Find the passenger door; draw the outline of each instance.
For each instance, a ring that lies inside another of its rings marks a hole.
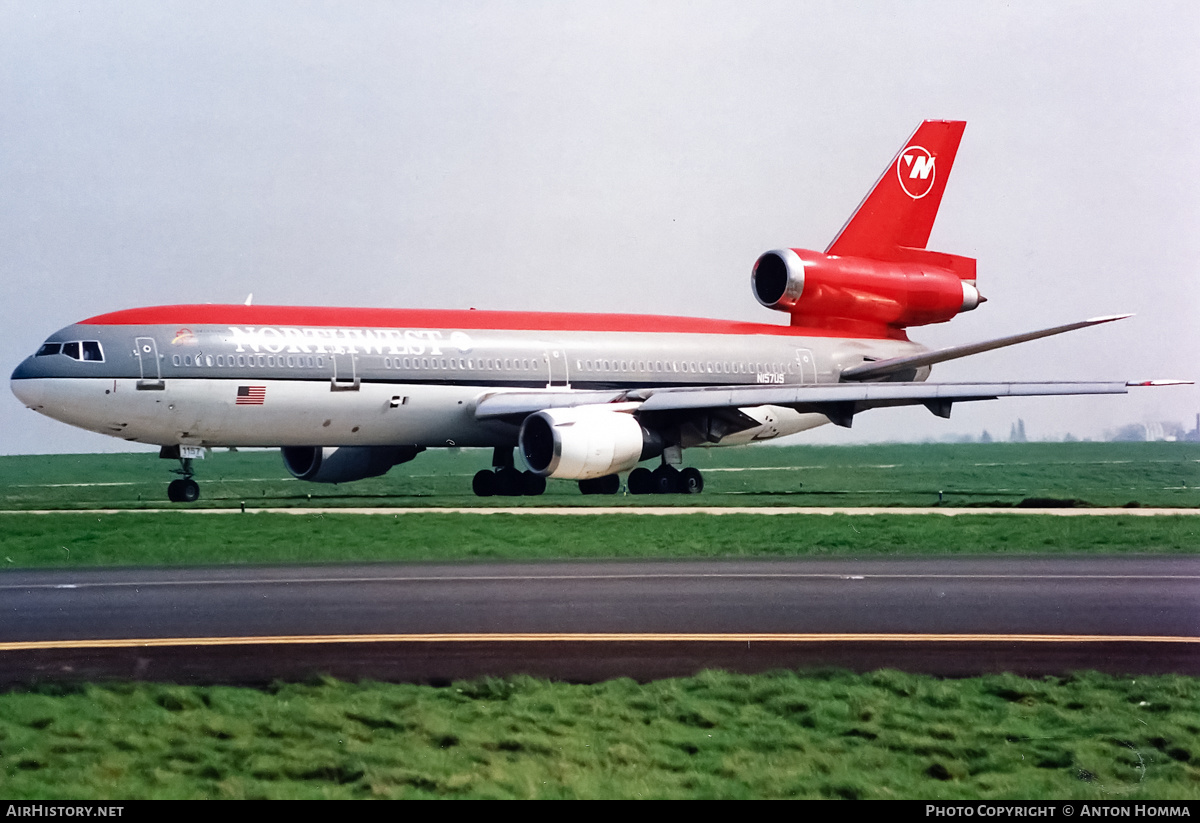
[[[140,378],[135,386],[139,390],[165,390],[165,383],[161,375],[161,364],[157,350],[157,345],[155,339],[151,337],[138,337],[135,341],[135,354],[139,362]]]

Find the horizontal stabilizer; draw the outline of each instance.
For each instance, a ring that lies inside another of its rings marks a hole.
[[[978,343],[935,350],[916,355],[869,362],[844,370],[841,374],[842,381],[862,381],[874,379],[984,352],[1092,326],[1127,318],[1133,315],[1125,314],[1091,319],[1037,331],[1004,337]]]

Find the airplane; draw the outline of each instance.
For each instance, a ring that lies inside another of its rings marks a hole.
[[[200,498],[192,462],[212,447],[279,447],[286,470],[300,480],[339,484],[377,476],[433,447],[491,447],[493,463],[473,476],[476,495],[542,495],[548,478],[574,480],[585,495],[618,493],[623,472],[631,494],[699,493],[705,482],[696,467],[682,467],[684,449],[766,441],[830,423],[847,428],[862,410],[919,404],[946,418],[954,403],[1016,396],[1126,393],[1128,386],[1178,381],[930,383],[934,364],[1128,317],[1101,317],[972,344],[931,350],[907,338],[908,327],[945,322],[986,302],[976,286],[976,260],[926,249],[966,122],[927,120],[919,125],[824,252],[782,247],[760,255],[751,270],[752,294],[762,306],[790,315],[788,325],[667,316],[452,310],[231,305],[178,305],[122,310],[85,319],[53,334],[12,373],[11,389],[26,407],[67,424],[134,442],[159,445],[161,457],[180,461],[166,495],[176,503]],[[513,453],[518,450],[527,469],[518,470]]]

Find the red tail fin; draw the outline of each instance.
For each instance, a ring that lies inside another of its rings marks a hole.
[[[892,262],[916,262],[933,253],[922,253],[928,241],[966,122],[926,120],[918,127],[849,220],[826,250],[829,255],[861,257]],[[966,271],[958,271],[960,277],[969,277]],[[973,266],[969,276],[974,277]]]

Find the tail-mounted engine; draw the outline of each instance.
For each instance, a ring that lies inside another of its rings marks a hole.
[[[797,248],[768,251],[757,259],[752,274],[752,288],[757,299],[763,306],[792,314],[792,325],[849,330],[873,327],[899,328],[947,321],[959,313],[975,309],[984,299],[974,285],[974,260],[920,249],[896,250],[911,260],[892,261],[829,255]]]

